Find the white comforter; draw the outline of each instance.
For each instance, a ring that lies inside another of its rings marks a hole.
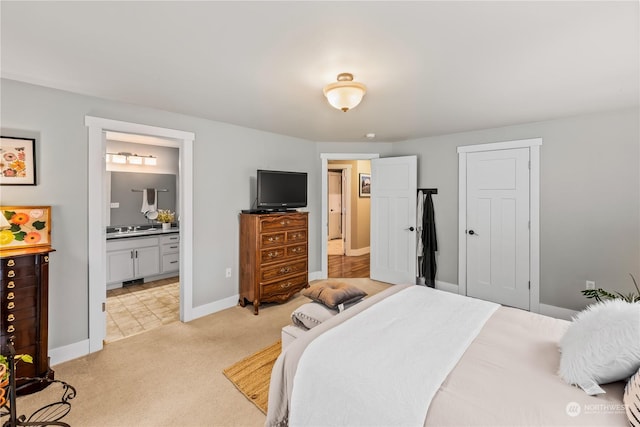
[[[497,304],[437,291],[425,287],[412,286],[389,297],[315,339],[306,349],[299,362],[294,380],[289,425],[294,426],[304,425],[395,426],[422,426],[431,400],[444,380],[491,315],[498,308]],[[379,347],[393,349],[393,358],[374,352],[363,352],[373,341]]]

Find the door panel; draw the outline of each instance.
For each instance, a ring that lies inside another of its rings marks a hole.
[[[329,219],[328,236],[329,240],[342,238],[342,174],[338,172],[328,172],[328,192],[329,190],[328,199],[329,208],[328,221]]]
[[[372,279],[396,284],[405,283],[415,283],[416,261],[416,206],[417,184],[417,156],[406,156],[404,157],[373,159],[371,163],[371,265],[370,270]]]
[[[529,310],[529,148],[516,149],[469,153],[467,162],[467,295]]]

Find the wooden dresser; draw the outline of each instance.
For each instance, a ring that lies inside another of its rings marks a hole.
[[[302,289],[308,286],[308,212],[292,212],[288,213],[254,214],[246,213],[240,214],[240,305],[244,307],[247,300],[254,305],[254,314],[258,315],[259,305],[263,302],[283,302]]]
[[[7,343],[12,342],[17,354],[27,354],[33,357],[33,365],[22,361],[16,363],[16,377],[45,377],[53,380],[54,372],[49,368],[48,347],[48,295],[49,253],[55,250],[48,246],[0,251],[0,290],[1,312],[0,325],[1,329],[0,340],[1,353],[5,356],[9,354]],[[50,383],[35,381],[17,381],[18,394],[29,394],[45,387]]]

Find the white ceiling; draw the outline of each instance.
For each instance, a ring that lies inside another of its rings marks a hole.
[[[0,2],[2,77],[318,141],[365,141],[364,133],[375,132],[379,141],[395,141],[639,106],[640,53],[639,3],[606,1],[532,2],[513,1],[331,2],[216,2],[212,1],[118,2],[5,1]],[[345,114],[328,106],[321,89],[341,72],[350,72],[369,89],[361,105]]]

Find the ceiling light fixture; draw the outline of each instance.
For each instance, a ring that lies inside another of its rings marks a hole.
[[[330,105],[337,109],[341,110],[345,112],[357,106],[361,101],[366,91],[366,87],[364,84],[353,81],[353,75],[349,73],[342,73],[337,76],[337,82],[329,84],[323,88],[323,92],[327,99]]]

